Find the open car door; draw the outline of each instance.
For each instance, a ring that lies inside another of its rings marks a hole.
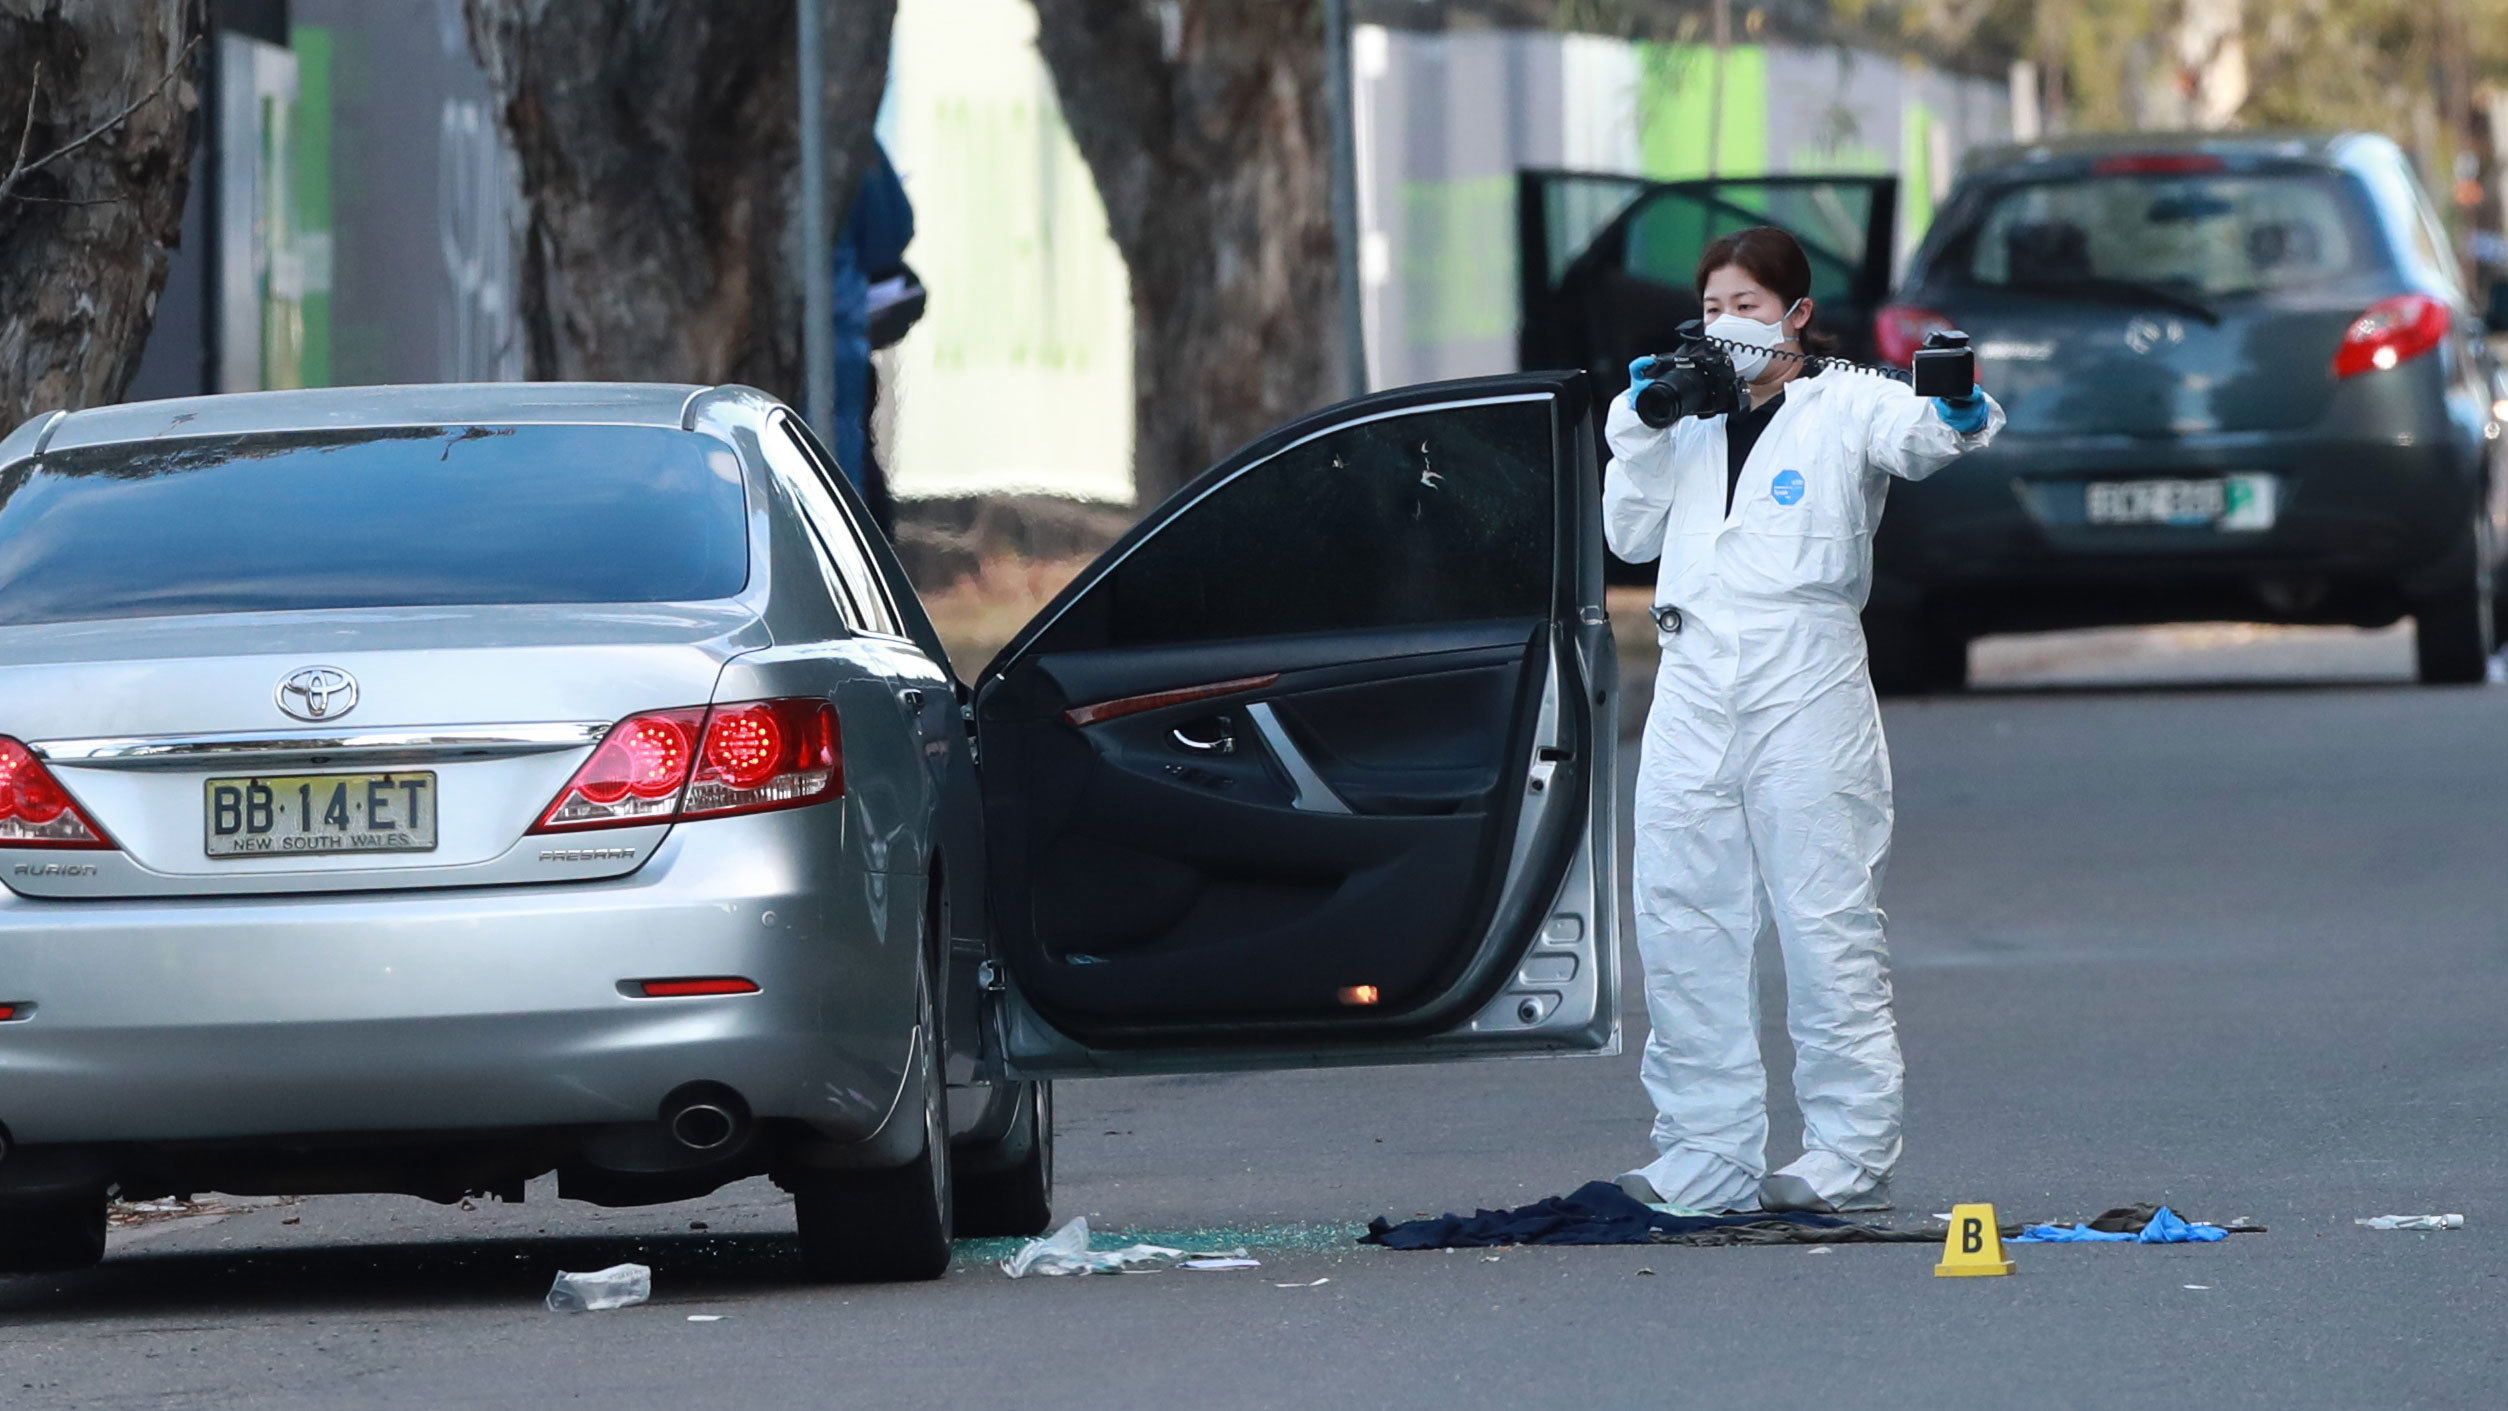
[[[987,667],[974,688],[996,979],[993,1038],[1007,1076],[1025,1078],[1418,1061],[1529,1052],[1616,1052],[1618,1003],[1612,801],[1616,664],[1603,605],[1593,394],[1582,375],[1502,376],[1389,391],[1319,412],[1263,437],[1173,496],[1073,582]]]
[[[1890,288],[1898,185],[1895,177],[1854,175],[1729,178],[1663,183],[1623,176],[1550,170],[1520,171],[1518,212],[1522,302],[1518,350],[1522,368],[1571,367],[1589,369],[1606,397],[1626,388],[1629,361],[1673,347],[1678,326],[1701,315],[1694,282],[1698,261],[1713,240],[1752,226],[1776,224],[1796,234],[1810,260],[1818,329],[1840,338],[1844,355],[1864,359],[1871,353],[1873,320]]]

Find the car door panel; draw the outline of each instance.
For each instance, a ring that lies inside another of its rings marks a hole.
[[[1547,376],[1408,390],[1329,410],[1258,443],[1183,492],[1095,565],[987,670],[976,692],[1005,1071],[1024,1076],[1426,1058],[1467,1051],[1595,1051],[1617,1042],[1607,944],[1610,898],[1592,884],[1594,837],[1607,849],[1608,799],[1591,784],[1609,749],[1610,684],[1588,685],[1584,663],[1611,659],[1599,596],[1598,507],[1590,487],[1590,395],[1581,377]],[[1585,950],[1533,972],[1580,971],[1587,989],[1573,1016],[1551,995],[1507,1011],[1513,1032],[1464,1032],[1554,928]]]
[[[1034,843],[996,854],[997,879],[1033,898],[1030,997],[1075,1021],[1163,1029],[1182,1023],[1317,1019],[1351,986],[1375,985],[1381,1013],[1403,1013],[1437,990],[1455,945],[1420,946],[1419,933],[1458,934],[1483,907],[1475,877],[1505,840],[1499,794],[1518,740],[1531,727],[1514,709],[1537,643],[1528,623],[1515,643],[1268,671],[1259,641],[1201,653],[1224,678],[1269,684],[1069,725],[1074,707],[987,725],[988,769],[1021,769],[1009,807],[1035,809],[1017,835]]]

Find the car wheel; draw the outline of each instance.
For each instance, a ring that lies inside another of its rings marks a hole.
[[[956,1183],[955,1231],[962,1237],[1040,1236],[1050,1228],[1053,1179],[1052,1091],[1050,1083],[1023,1084],[1011,1126],[996,1149],[1005,1160],[998,1168],[961,1174]]]
[[[2441,594],[2414,604],[2417,679],[2426,684],[2472,684],[2484,682],[2496,644],[2490,587],[2476,570]]]
[[[835,1282],[901,1282],[942,1278],[949,1267],[953,1234],[945,1075],[939,1056],[939,1030],[929,963],[917,976],[918,1022],[912,1085],[921,1092],[921,1149],[906,1165],[886,1170],[801,1173],[786,1179],[794,1197],[797,1228],[805,1268],[813,1279]]]
[[[105,1252],[107,1221],[107,1194],[101,1187],[77,1193],[29,1201],[0,1203],[0,1274],[26,1274],[68,1271],[93,1267],[101,1261]]]

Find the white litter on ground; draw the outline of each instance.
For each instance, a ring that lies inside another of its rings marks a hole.
[[[544,1301],[551,1312],[576,1313],[603,1311],[642,1304],[651,1297],[651,1269],[647,1266],[629,1263],[590,1273],[559,1272]]]
[[[1258,1267],[1245,1248],[1204,1253],[1139,1243],[1113,1250],[1092,1250],[1086,1217],[1078,1217],[1048,1236],[1031,1241],[1000,1266],[1008,1277],[1106,1274],[1154,1271],[1167,1268],[1226,1269]]]

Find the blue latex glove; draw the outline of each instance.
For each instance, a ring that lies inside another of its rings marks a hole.
[[[1975,435],[1986,429],[1989,421],[1986,402],[1980,387],[1972,386],[1971,392],[1962,398],[1934,398],[1939,418],[1953,430],[1963,435]]]
[[[2217,1242],[2227,1238],[2227,1232],[2223,1227],[2188,1222],[2164,1205],[2156,1213],[2138,1237],[2140,1243],[2168,1243]]]
[[[2086,1226],[2028,1225],[2022,1234],[2005,1243],[2082,1243],[2097,1242],[2146,1244],[2216,1242],[2227,1238],[2227,1231],[2221,1226],[2189,1223],[2166,1207],[2161,1207],[2139,1234],[2093,1230]]]
[[[1629,406],[1634,409],[1637,393],[1642,386],[1654,379],[1654,370],[1663,364],[1663,359],[1655,355],[1642,355],[1629,363],[1630,384],[1625,397]]]

